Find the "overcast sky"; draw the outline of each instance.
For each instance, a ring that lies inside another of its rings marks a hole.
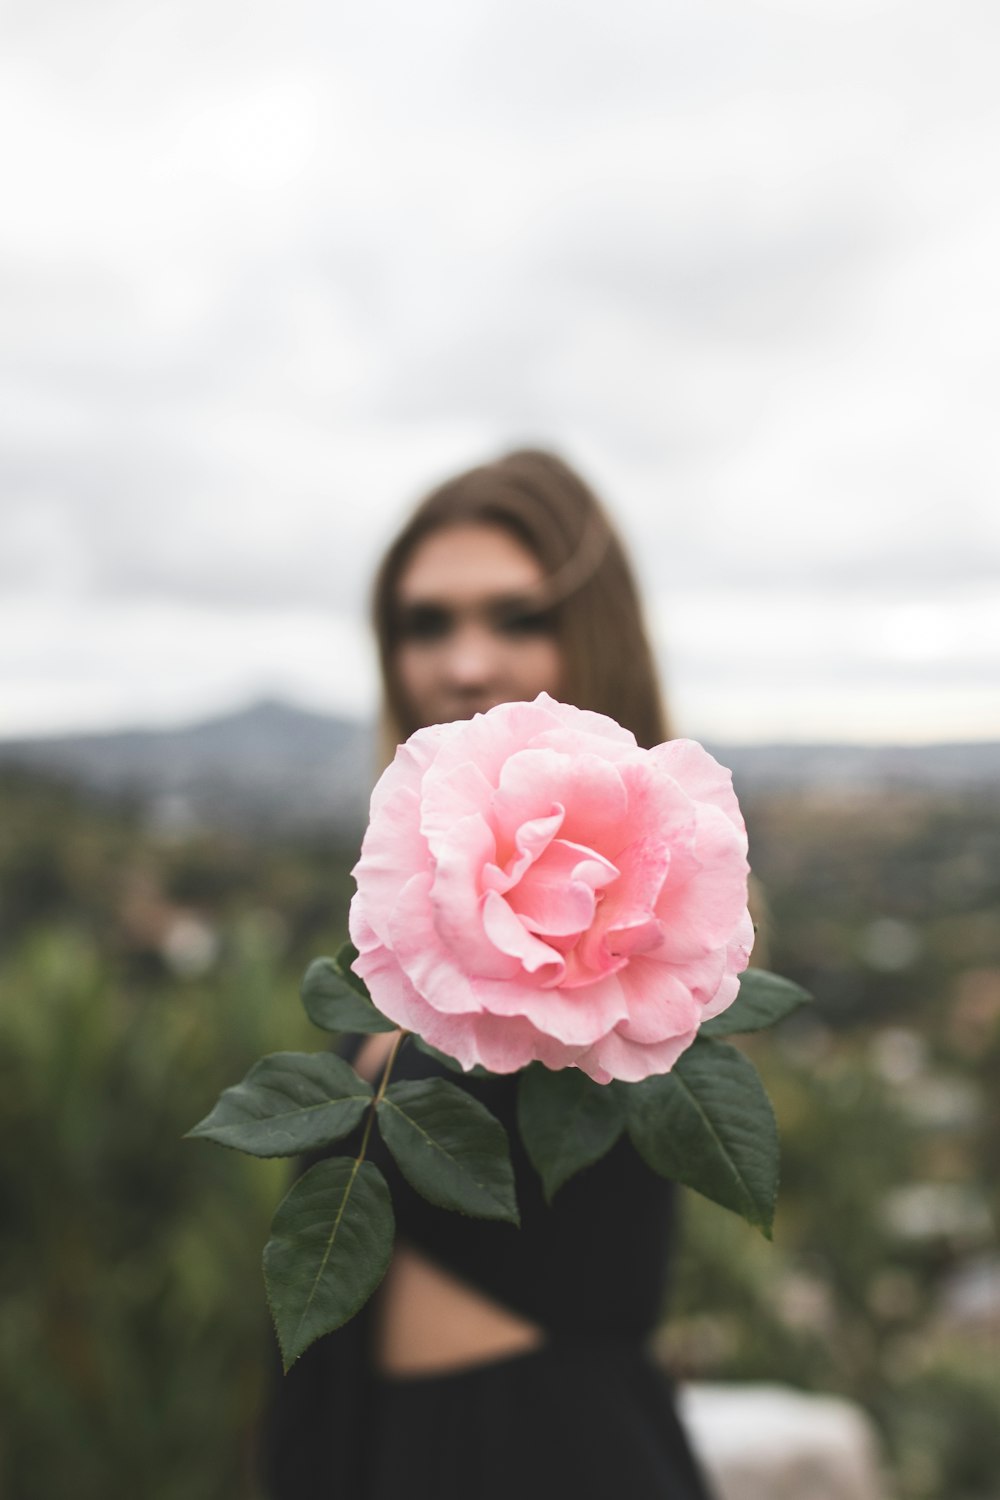
[[[184,720],[268,693],[356,715],[372,711],[375,673],[363,621],[368,577],[391,528],[434,480],[517,442],[556,446],[610,503],[637,555],[680,728],[705,738],[917,740],[1000,737],[1000,296],[999,8],[990,0],[616,0],[615,5],[524,0],[388,0],[349,5],[333,0],[6,0],[0,26],[0,735]]]

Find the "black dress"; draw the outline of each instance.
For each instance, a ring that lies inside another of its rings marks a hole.
[[[399,1237],[490,1298],[542,1327],[546,1339],[539,1348],[462,1371],[402,1378],[377,1376],[370,1359],[371,1303],[351,1322],[312,1345],[284,1378],[277,1372],[262,1434],[261,1460],[270,1500],[589,1500],[708,1500],[708,1493],[675,1412],[669,1380],[647,1355],[646,1344],[662,1313],[675,1202],[674,1186],[650,1172],[624,1138],[608,1155],[562,1187],[548,1207],[515,1127],[516,1078],[466,1078],[445,1070],[410,1044],[398,1056],[392,1079],[446,1076],[480,1099],[508,1128],[522,1227],[472,1219],[433,1207],[407,1185],[373,1133],[368,1154],[388,1178]],[[350,1138],[334,1154],[357,1151],[357,1139]]]

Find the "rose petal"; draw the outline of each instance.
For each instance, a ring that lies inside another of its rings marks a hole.
[[[578,1056],[574,1064],[600,1084],[617,1079],[627,1082],[637,1082],[647,1077],[668,1072],[696,1038],[697,1030],[656,1044],[646,1045],[630,1042],[615,1031]]]
[[[753,945],[754,935],[753,923],[747,911],[735,940],[727,947],[726,970],[714,995],[705,1004],[702,1018],[706,1020],[722,1012],[736,999],[739,988],[740,976],[748,965]]]
[[[434,763],[442,747],[453,734],[456,726],[444,724],[430,726],[417,731],[404,743],[397,747],[393,760],[383,773],[372,792],[370,807],[370,818],[373,823],[381,813],[384,801],[402,786],[419,792],[426,772]]]
[[[618,828],[618,846],[620,850],[644,838],[653,837],[670,846],[674,863],[692,843],[697,823],[699,806],[687,793],[683,786],[664,774],[648,759],[637,756],[617,767],[627,795],[627,811]]]
[[[503,896],[494,891],[488,891],[482,901],[482,920],[485,933],[491,944],[501,953],[517,960],[527,973],[536,975],[539,983],[557,983],[565,966],[562,955],[530,933],[512,910]]]
[[[456,822],[464,817],[475,816],[485,819],[493,793],[493,788],[479,767],[469,761],[462,761],[446,776],[439,774],[426,777],[421,787],[420,829],[433,855],[437,854],[440,840],[447,837]]]
[[[580,1049],[569,1048],[537,1031],[529,1022],[519,1018],[496,1018],[485,1015],[444,1013],[432,1006],[418,993],[387,948],[377,943],[374,948],[359,955],[354,967],[372,991],[378,993],[380,1010],[400,1026],[415,1033],[456,1060],[466,1069],[481,1065],[496,1073],[511,1073],[538,1059],[554,1070],[569,1065]]]
[[[549,815],[529,820],[518,828],[514,837],[515,852],[507,859],[504,870],[492,865],[484,882],[486,888],[506,892],[519,882],[532,864],[542,856],[561,826],[565,810],[557,804]]]
[[[476,1012],[483,1009],[472,978],[443,943],[436,929],[430,899],[431,875],[418,873],[407,882],[400,894],[390,922],[389,943],[412,986],[435,1008],[446,1013]],[[511,978],[520,971],[516,960],[504,959],[494,950],[497,966],[503,964]]]
[[[428,859],[427,845],[419,830],[419,796],[413,788],[402,785],[382,800],[378,817],[372,820],[364,837],[360,857],[352,872],[360,888],[364,889],[364,902],[367,918],[383,939],[387,940],[389,919],[402,883],[401,872],[424,868]]]
[[[565,985],[542,986],[526,977],[520,982],[479,981],[476,987],[485,1012],[498,1018],[522,1016],[540,1031],[568,1045],[579,1047],[589,1046],[628,1015],[627,1003],[617,975],[612,974],[590,984],[585,991],[568,989]]]
[[[482,910],[481,872],[494,859],[495,843],[491,830],[479,814],[459,819],[447,836],[439,839],[438,855],[431,878],[430,902],[437,939],[454,955],[461,955],[461,968],[468,973],[502,977],[511,972],[509,963],[498,960],[496,947],[484,929]]]
[[[537,1060],[554,1071],[571,1065],[582,1049],[565,1045],[552,1036],[538,1030],[525,1019],[518,1017],[498,1017],[485,1013],[470,1019],[460,1031],[457,1039],[460,1051],[442,1042],[430,1041],[456,1058],[467,1068],[479,1064],[492,1072],[501,1074],[513,1072]]]
[[[545,732],[564,728],[560,705],[541,694],[533,703],[517,702],[498,705],[485,714],[476,714],[471,719],[457,722],[458,735],[444,738],[424,779],[428,792],[438,777],[446,777],[462,763],[470,762],[476,765],[492,787],[498,784],[502,768],[512,755],[532,743]]]
[[[629,964],[628,955],[614,955],[601,946],[592,956],[593,962],[587,963],[582,956],[582,943],[578,943],[575,947],[565,953],[566,971],[559,987],[564,990],[572,990],[592,986],[600,979],[619,972]]]
[[[699,803],[709,803],[718,807],[739,830],[745,830],[745,825],[733,787],[731,771],[723,766],[698,742],[688,739],[674,739],[658,746],[649,752],[651,763],[664,771],[685,789],[688,796]]]
[[[509,903],[530,931],[550,937],[566,937],[583,933],[593,923],[596,906],[596,892],[618,879],[619,872],[616,866],[593,851],[561,839],[552,840],[542,857],[529,868],[509,895]]]
[[[725,945],[746,909],[748,866],[745,855],[745,838],[717,808],[704,803],[699,809],[693,852],[696,863],[686,879],[670,876],[655,907],[665,930],[662,958],[680,961],[708,948]]]
[[[696,1028],[704,1017],[702,1004],[692,993],[689,987],[668,967],[647,958],[636,957],[617,975],[628,1005],[628,1017],[615,1028],[619,1035],[630,1041],[645,1044],[657,1043]]]
[[[662,940],[662,926],[656,910],[656,905],[671,865],[671,849],[661,838],[651,836],[637,840],[618,854],[620,877],[607,891],[598,916],[582,945],[583,961],[595,968],[606,964],[612,958],[657,947]]]
[[[566,809],[560,832],[564,838],[606,853],[613,844],[628,807],[627,794],[617,767],[595,756],[564,753],[553,749],[523,749],[510,756],[503,768],[493,803],[493,817],[499,845],[505,837],[513,843],[517,829],[536,817],[549,814],[556,805]]]

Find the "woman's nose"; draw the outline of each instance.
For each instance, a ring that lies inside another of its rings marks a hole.
[[[496,669],[497,659],[497,643],[489,631],[478,625],[469,624],[457,630],[450,641],[446,661],[446,670],[453,684],[464,688],[478,687],[491,679]]]

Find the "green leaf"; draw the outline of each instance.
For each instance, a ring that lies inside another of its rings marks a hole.
[[[365,981],[351,968],[358,955],[358,949],[348,937],[341,945],[334,957],[334,963],[339,973],[343,975],[348,985],[364,998],[371,998]]]
[[[388,1188],[379,1170],[370,1163],[338,1158],[318,1163],[297,1181],[277,1209],[263,1259],[267,1293],[286,1371],[311,1343],[354,1317],[377,1287],[390,1262],[395,1227]]]
[[[518,1126],[529,1157],[541,1177],[547,1202],[572,1175],[602,1157],[615,1144],[625,1125],[625,1104],[621,1092],[613,1085],[599,1085],[575,1067],[552,1072],[540,1064],[533,1064],[522,1073],[518,1096]]]
[[[373,1005],[363,982],[350,970],[350,964],[357,955],[356,949],[348,943],[343,945],[335,958],[321,957],[311,963],[303,979],[300,992],[303,1004],[312,1022],[322,1029],[335,1032],[362,1033],[388,1032],[396,1029],[395,1023],[382,1016]]]
[[[437,1078],[391,1084],[376,1109],[382,1137],[409,1183],[433,1204],[477,1217],[519,1222],[513,1175],[505,1129],[486,1107],[457,1086],[445,1080]]]
[[[776,1023],[802,1005],[812,1001],[808,992],[792,982],[768,971],[750,968],[742,974],[737,998],[724,1012],[702,1024],[699,1033],[701,1037],[714,1038],[764,1029]]]
[[[777,1129],[771,1105],[756,1070],[746,1057],[726,1044],[699,1040],[683,1054],[671,1072],[627,1086],[629,1134],[644,1160],[659,1174],[680,1181],[758,1226],[770,1238],[777,1191],[779,1155]]]
[[[187,1133],[189,1138],[203,1137],[259,1157],[291,1156],[329,1145],[351,1131],[372,1099],[372,1088],[344,1060],[334,1054],[283,1052],[260,1058],[241,1083],[224,1091],[208,1116]]]

